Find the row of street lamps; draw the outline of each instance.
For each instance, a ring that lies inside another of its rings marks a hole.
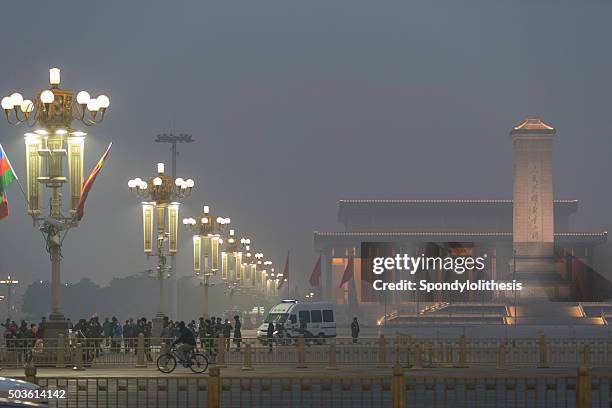
[[[51,309],[45,335],[53,337],[68,327],[60,308],[62,242],[69,230],[78,226],[80,218],[77,213],[83,191],[85,138],[87,133],[72,126],[75,121],[87,126],[93,126],[103,121],[110,106],[110,99],[104,94],[93,97],[86,91],[76,92],[60,88],[61,72],[59,68],[50,68],[49,73],[50,88],[39,91],[30,100],[17,91],[0,99],[0,105],[8,122],[13,125],[23,124],[31,128],[25,135],[26,186],[23,190],[27,203],[27,210],[33,221],[34,226],[42,232],[51,261]],[[252,251],[251,238],[236,238],[235,230],[229,228],[230,218],[212,216],[207,205],[197,218],[184,218],[183,225],[193,233],[193,270],[204,288],[205,314],[208,310],[208,288],[213,285],[212,279],[218,272],[230,296],[238,290],[253,291],[269,296],[276,296],[278,283],[284,276],[275,273],[271,261],[265,260],[262,253]],[[194,180],[166,175],[164,163],[158,163],[156,174],[146,180],[135,178],[128,182],[129,189],[142,200],[144,253],[157,257],[157,269],[154,274],[159,282],[157,317],[161,319],[164,313],[164,280],[173,272],[167,261],[177,253],[179,228],[179,199],[189,197],[195,185]],[[67,186],[69,191],[68,205],[64,204],[61,193]],[[43,213],[47,191],[49,203],[48,213]]]
[[[182,222],[186,230],[193,232],[193,272],[203,288],[204,307],[203,316],[209,313],[209,288],[215,284],[211,280],[218,273],[230,298],[238,291],[258,292],[268,296],[275,296],[278,280],[282,278],[282,274],[275,274],[271,261],[263,261],[263,253],[253,253],[251,249],[251,239],[245,237],[238,239],[233,228],[229,228],[231,218],[212,215],[209,205],[203,205],[203,211],[196,217],[184,218]],[[154,323],[160,324],[164,317],[164,302],[165,296],[164,281],[174,273],[168,261],[178,252],[178,234],[180,199],[190,195],[195,184],[192,179],[174,178],[165,175],[165,163],[157,163],[157,175],[149,177],[147,181],[137,178],[128,181],[128,188],[138,197],[144,199],[142,203],[143,227],[143,249],[146,254],[157,258],[157,268],[151,275],[157,277],[158,285],[157,313]]]

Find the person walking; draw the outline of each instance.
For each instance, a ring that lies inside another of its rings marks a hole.
[[[269,352],[272,352],[272,346],[274,334],[274,329],[275,331],[274,324],[271,322],[270,322],[267,329],[267,337],[269,349]]]
[[[113,321],[111,325],[112,328],[111,333],[111,352],[117,353],[121,351],[121,343],[123,335],[123,330],[122,326],[118,320],[114,316]]]
[[[112,330],[111,323],[108,317],[106,317],[104,322],[102,325],[102,329],[104,338],[104,342],[103,346],[105,347],[109,347],[111,342]]]
[[[223,325],[223,333],[225,344],[226,351],[229,351],[230,347],[231,339],[231,333],[233,328],[231,324],[228,319],[226,319]]]
[[[351,324],[351,334],[353,342],[354,345],[358,342],[358,338],[360,329],[359,323],[357,317],[354,317],[354,318]]]
[[[237,315],[235,316],[234,317],[234,342],[236,346],[236,351],[240,352],[241,340],[241,322],[238,315]]]

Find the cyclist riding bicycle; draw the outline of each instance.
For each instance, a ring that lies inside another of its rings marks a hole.
[[[181,321],[178,326],[179,330],[179,337],[174,341],[172,345],[173,347],[178,344],[176,350],[179,357],[183,362],[187,361],[187,357],[190,352],[195,349],[196,345],[196,340],[194,334],[188,329],[183,321]]]

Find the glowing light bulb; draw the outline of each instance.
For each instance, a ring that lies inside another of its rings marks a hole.
[[[81,105],[87,105],[87,104],[91,98],[90,99],[90,94],[86,91],[79,91],[77,95],[77,103],[79,103]]]
[[[55,97],[54,96],[53,92],[49,90],[45,90],[41,92],[40,97],[41,102],[46,103],[44,104],[49,104],[53,102]]]

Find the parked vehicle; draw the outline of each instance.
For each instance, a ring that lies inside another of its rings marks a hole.
[[[273,323],[276,327],[279,323],[283,328],[285,333],[275,333],[275,338],[295,338],[302,334],[308,339],[323,339],[336,337],[336,325],[334,309],[334,304],[330,302],[299,302],[295,300],[285,300],[271,308],[263,323],[257,330],[257,336],[263,344],[267,343],[267,330],[270,323]]]

